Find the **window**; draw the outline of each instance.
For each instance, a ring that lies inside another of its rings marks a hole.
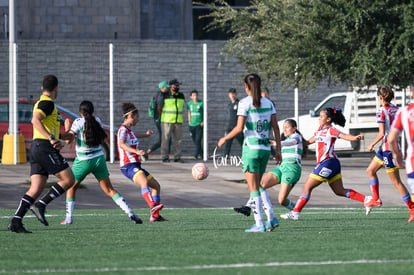
[[[314,116],[319,117],[320,111],[330,107],[331,108],[338,107],[342,109],[343,109],[345,104],[346,96],[340,96],[338,97],[333,97],[324,102],[323,105],[313,112],[312,111],[312,116]]]

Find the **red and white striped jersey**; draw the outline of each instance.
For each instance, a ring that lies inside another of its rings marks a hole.
[[[127,164],[132,163],[140,162],[139,156],[137,154],[125,151],[120,146],[120,140],[123,140],[125,144],[131,147],[136,149],[138,148],[139,140],[135,135],[133,131],[124,125],[121,125],[118,131],[118,137],[117,135],[118,144],[118,148],[120,163],[120,167],[122,167]]]
[[[414,139],[414,103],[408,106],[401,109],[397,114],[393,124],[392,123],[392,128],[393,128],[401,132],[404,131],[407,143],[407,147],[406,162],[405,164],[406,168],[406,174],[409,174],[414,171],[414,143],[413,145]]]
[[[336,129],[331,126],[328,126],[323,128],[319,128],[317,132],[315,132],[314,136],[316,151],[316,156],[317,164],[318,164],[322,161],[329,158],[335,158],[337,157],[335,153],[334,152],[334,146],[336,139],[340,137],[338,136],[342,133],[340,131]]]
[[[381,106],[378,110],[376,115],[377,119],[377,123],[384,123],[385,127],[385,134],[382,140],[382,144],[381,144],[383,151],[389,151],[390,149],[387,141],[387,137],[391,128],[391,126],[399,109],[400,108],[395,105],[390,103],[390,104],[385,106]]]

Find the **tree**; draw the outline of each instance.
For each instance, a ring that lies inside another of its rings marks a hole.
[[[279,81],[284,87],[298,85],[302,90],[318,85],[322,79],[330,79],[338,83],[359,86],[378,84],[406,87],[413,80],[414,62],[414,1],[390,0],[376,0],[372,1],[356,0],[251,0],[252,5],[242,9],[235,9],[228,5],[225,0],[217,0],[207,6],[212,10],[208,16],[213,18],[212,23],[206,27],[212,29],[220,28],[232,33],[233,37],[226,42],[224,52],[237,57],[247,70],[257,72],[269,79]],[[298,69],[298,79],[294,77],[296,65]]]

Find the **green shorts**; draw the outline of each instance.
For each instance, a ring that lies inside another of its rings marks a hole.
[[[295,186],[295,184],[299,181],[301,174],[301,170],[302,172],[301,166],[295,163],[284,163],[276,167],[269,172],[273,174],[279,179],[279,183],[285,183],[293,187]]]
[[[97,180],[105,179],[105,178],[109,177],[109,173],[107,167],[105,158],[102,154],[102,156],[96,157],[92,159],[86,160],[78,160],[78,158],[76,158],[73,164],[72,168],[75,178],[76,181],[79,182],[83,181],[86,176],[91,173],[94,175]]]
[[[270,151],[264,150],[250,150],[248,146],[243,146],[242,154],[243,168],[243,172],[260,173],[262,174],[265,173],[270,154]]]

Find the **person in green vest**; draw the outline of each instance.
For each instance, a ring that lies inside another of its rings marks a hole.
[[[202,151],[203,127],[203,102],[198,99],[198,90],[193,90],[190,94],[191,99],[187,104],[188,118],[189,128],[192,139],[195,146],[195,150],[194,157],[196,159],[202,159],[203,152]]]
[[[182,134],[183,114],[183,110],[185,103],[185,98],[183,93],[179,92],[180,86],[181,83],[176,79],[172,79],[174,80],[169,81],[170,91],[165,95],[162,103],[159,107],[161,111],[161,125],[162,133],[161,148],[161,152],[162,162],[169,162],[169,143],[171,137],[173,141],[173,146],[174,162],[183,162],[181,158],[182,152]]]

